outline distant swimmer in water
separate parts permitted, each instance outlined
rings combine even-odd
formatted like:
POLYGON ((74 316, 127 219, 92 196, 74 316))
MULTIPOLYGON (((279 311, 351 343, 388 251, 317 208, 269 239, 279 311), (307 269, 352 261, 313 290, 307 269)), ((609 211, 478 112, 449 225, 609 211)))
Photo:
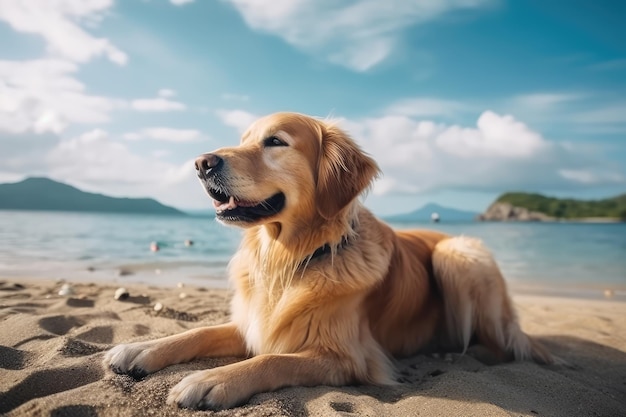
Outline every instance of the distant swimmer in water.
POLYGON ((156 252, 160 250, 160 248, 157 242, 151 242, 150 246, 150 250, 153 252, 156 252))
POLYGON ((193 245, 195 243, 192 240, 188 239, 184 241, 185 246, 189 247, 193 245))

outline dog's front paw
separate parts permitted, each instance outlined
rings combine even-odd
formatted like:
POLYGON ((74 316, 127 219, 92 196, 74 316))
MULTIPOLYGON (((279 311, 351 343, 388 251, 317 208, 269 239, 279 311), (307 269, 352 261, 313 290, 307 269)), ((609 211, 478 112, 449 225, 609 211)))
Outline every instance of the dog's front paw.
POLYGON ((184 378, 175 386, 171 390, 167 400, 167 404, 175 404, 184 408, 208 410, 219 410, 231 408, 246 401, 251 395, 242 384, 238 384, 228 378, 228 373, 219 368, 196 372, 184 378))
POLYGON ((156 366, 154 355, 151 349, 153 345, 151 342, 139 342, 130 344, 122 344, 115 347, 110 350, 104 355, 103 364, 108 367, 116 373, 121 374, 127 374, 136 379, 140 379, 151 373, 161 369, 156 366))

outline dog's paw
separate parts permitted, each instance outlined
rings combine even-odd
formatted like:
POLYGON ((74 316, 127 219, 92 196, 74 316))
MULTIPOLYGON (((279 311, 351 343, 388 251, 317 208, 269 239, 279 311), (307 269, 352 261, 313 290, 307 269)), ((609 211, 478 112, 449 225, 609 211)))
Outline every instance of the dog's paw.
POLYGON ((219 368, 196 372, 184 378, 175 386, 171 390, 167 400, 167 404, 176 404, 183 408, 207 410, 221 410, 233 407, 246 401, 251 395, 242 384, 237 384, 228 378, 228 374, 219 368))
POLYGON ((104 366, 109 368, 119 374, 127 374, 136 379, 141 379, 147 375, 160 369, 155 366, 152 349, 152 343, 148 342, 140 342, 136 343, 119 345, 106 352, 103 359, 104 366))

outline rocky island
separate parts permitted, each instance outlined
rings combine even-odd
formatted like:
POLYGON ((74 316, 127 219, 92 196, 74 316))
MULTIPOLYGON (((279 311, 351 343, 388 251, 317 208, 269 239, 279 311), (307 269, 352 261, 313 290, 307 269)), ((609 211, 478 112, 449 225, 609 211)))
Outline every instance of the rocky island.
POLYGON ((583 200, 555 198, 533 193, 521 193, 505 193, 490 205, 485 212, 477 216, 477 220, 484 221, 576 221, 599 222, 613 222, 626 221, 626 194, 600 200, 583 200))

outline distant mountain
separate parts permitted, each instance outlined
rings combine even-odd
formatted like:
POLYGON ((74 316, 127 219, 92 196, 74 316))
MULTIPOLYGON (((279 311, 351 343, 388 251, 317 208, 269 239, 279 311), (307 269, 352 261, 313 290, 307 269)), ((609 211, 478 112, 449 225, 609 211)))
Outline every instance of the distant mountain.
POLYGON ((432 213, 438 213, 441 222, 473 221, 479 213, 474 212, 459 210, 442 206, 434 203, 429 203, 422 207, 409 213, 388 216, 384 219, 390 222, 400 223, 421 222, 430 222, 432 213))
POLYGON ((496 221, 540 221, 573 220, 581 221, 602 220, 626 221, 626 194, 599 200, 583 200, 555 198, 533 193, 511 192, 502 195, 493 203, 489 206, 485 213, 479 216, 479 220, 496 221))
POLYGON ((174 208, 162 204, 153 199, 145 198, 118 198, 92 193, 85 192, 71 186, 45 178, 28 178, 20 182, 5 184, 0 184, 0 210, 39 210, 93 212, 165 214, 172 215, 184 215, 184 213, 174 208))

